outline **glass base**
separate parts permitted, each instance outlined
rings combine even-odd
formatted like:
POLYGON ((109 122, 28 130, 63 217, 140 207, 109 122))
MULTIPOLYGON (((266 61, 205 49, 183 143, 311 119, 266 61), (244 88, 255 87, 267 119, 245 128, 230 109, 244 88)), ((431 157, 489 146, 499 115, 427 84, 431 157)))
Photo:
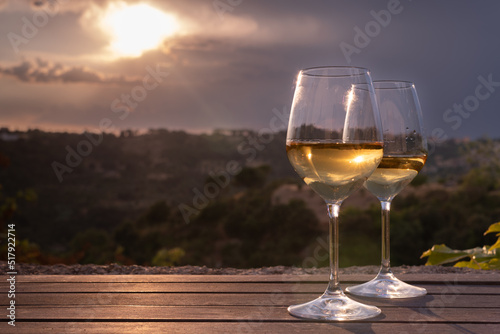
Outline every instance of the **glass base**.
POLYGON ((326 293, 314 300, 303 304, 288 306, 288 312, 292 315, 301 318, 321 320, 332 321, 344 321, 365 319, 374 317, 380 314, 381 310, 377 307, 363 304, 353 300, 340 291, 339 293, 332 294, 326 293))
POLYGON ((348 287, 347 286, 346 291, 354 295, 366 297, 385 298, 389 299, 402 298, 410 298, 423 296, 427 293, 426 289, 410 285, 398 279, 390 272, 388 273, 380 273, 372 280, 366 283, 359 285, 348 287))

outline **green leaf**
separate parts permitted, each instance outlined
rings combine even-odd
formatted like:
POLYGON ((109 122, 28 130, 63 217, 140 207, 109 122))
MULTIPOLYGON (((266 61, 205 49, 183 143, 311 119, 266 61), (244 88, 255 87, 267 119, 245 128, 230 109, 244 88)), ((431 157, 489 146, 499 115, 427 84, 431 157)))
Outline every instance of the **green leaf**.
POLYGON ((489 269, 495 269, 499 270, 500 268, 500 260, 499 258, 495 258, 491 260, 490 260, 488 264, 489 265, 489 269))
POLYGON ((454 262, 462 259, 471 255, 466 251, 462 251, 454 250, 450 248, 443 244, 439 245, 434 245, 431 249, 426 251, 422 254, 421 258, 428 257, 427 261, 425 265, 436 265, 454 262))
POLYGON ((494 250, 490 250, 491 247, 485 246, 481 247, 483 248, 476 248, 471 250, 475 250, 472 255, 473 255, 473 259, 479 262, 483 262, 491 260, 493 258, 497 257, 500 253, 498 253, 494 250))
POLYGON ((500 232, 500 222, 496 222, 498 223, 495 223, 489 226, 488 230, 483 234, 485 235, 489 233, 496 232, 500 232))
POLYGON ((458 262, 453 266, 456 267, 465 268, 480 269, 479 265, 472 260, 468 261, 462 261, 458 262))
POLYGON ((456 267, 465 267, 475 269, 481 269, 486 270, 491 269, 490 267, 490 263, 488 262, 478 262, 473 259, 469 260, 471 261, 462 261, 458 262, 453 266, 456 267))
POLYGON ((490 247, 489 250, 490 251, 494 251, 492 250, 499 249, 500 247, 500 238, 498 238, 495 244, 490 247))

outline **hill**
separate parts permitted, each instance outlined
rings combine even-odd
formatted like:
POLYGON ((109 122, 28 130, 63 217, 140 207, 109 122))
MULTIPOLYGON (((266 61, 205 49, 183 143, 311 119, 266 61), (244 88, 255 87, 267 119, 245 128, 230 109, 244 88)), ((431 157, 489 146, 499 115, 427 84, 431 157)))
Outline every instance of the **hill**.
MULTIPOLYGON (((0 177, 2 208, 15 201, 15 212, 4 214, 3 221, 16 221, 18 238, 26 243, 20 249, 26 262, 55 263, 93 263, 182 264, 241 267, 271 265, 312 265, 303 261, 326 242, 324 231, 326 224, 323 205, 320 199, 307 188, 291 168, 285 153, 285 132, 265 134, 249 130, 215 131, 211 134, 190 134, 183 131, 153 130, 141 134, 128 130, 118 134, 92 134, 50 133, 39 131, 13 132, 3 128, 0 132, 0 177), (37 201, 26 201, 26 194, 36 193, 37 201)), ((492 204, 497 200, 498 185, 495 177, 485 174, 485 166, 492 166, 487 153, 499 146, 497 142, 485 140, 471 143, 450 140, 437 146, 420 175, 394 202, 393 244, 407 249, 398 249, 393 261, 402 264, 419 264, 419 254, 434 243, 460 243, 457 247, 466 247, 477 240, 484 228, 500 216, 492 204), (452 233, 457 237, 446 235, 459 226, 469 230, 452 233), (483 157, 470 162, 471 154, 483 157), (463 214, 457 218, 453 210, 463 214)), ((342 265, 377 264, 380 234, 378 202, 362 189, 343 205, 342 265)), ((325 265, 325 260, 316 259, 314 265, 325 265)))

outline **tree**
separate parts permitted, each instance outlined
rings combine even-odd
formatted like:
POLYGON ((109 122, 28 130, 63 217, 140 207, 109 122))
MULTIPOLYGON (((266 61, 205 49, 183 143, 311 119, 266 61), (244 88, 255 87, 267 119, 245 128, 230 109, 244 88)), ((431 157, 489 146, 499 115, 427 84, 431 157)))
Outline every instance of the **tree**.
POLYGON ((271 167, 268 165, 262 165, 262 166, 251 168, 253 167, 243 167, 241 171, 235 177, 235 184, 243 186, 249 188, 258 188, 263 186, 266 182, 267 178, 271 171, 271 167))

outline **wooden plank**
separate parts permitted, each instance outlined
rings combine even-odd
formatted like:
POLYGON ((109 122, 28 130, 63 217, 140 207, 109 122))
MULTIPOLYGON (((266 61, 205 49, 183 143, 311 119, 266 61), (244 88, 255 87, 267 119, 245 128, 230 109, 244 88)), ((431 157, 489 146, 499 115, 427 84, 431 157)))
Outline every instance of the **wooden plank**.
MULTIPOLYGON (((209 307, 189 306, 178 307, 162 306, 96 306, 81 306, 69 307, 25 306, 16 310, 16 319, 23 320, 43 320, 47 321, 68 320, 90 320, 94 321, 113 320, 145 321, 143 320, 168 321, 250 321, 254 322, 267 321, 304 321, 289 315, 285 307, 247 306, 213 306, 209 307)), ((500 325, 500 308, 453 308, 401 308, 383 308, 380 316, 366 322, 389 322, 422 323, 434 322, 443 323, 494 323, 500 325)))
MULTIPOLYGON (((97 305, 132 305, 155 306, 226 306, 230 305, 241 306, 286 306, 304 302, 316 298, 319 294, 236 294, 232 293, 218 294, 207 294, 177 293, 173 294, 167 293, 115 293, 111 294, 105 293, 24 293, 16 295, 16 307, 33 306, 74 306, 97 305)), ((496 295, 484 295, 480 296, 470 295, 449 295, 445 296, 437 295, 429 295, 419 298, 401 299, 397 300, 367 299, 354 298, 369 304, 381 307, 413 307, 484 308, 500 308, 500 298, 496 295)), ((0 305, 7 306, 10 301, 6 294, 0 294, 0 305)))
MULTIPOLYGON (((212 283, 207 283, 203 284, 197 283, 107 283, 20 283, 16 285, 16 293, 51 292, 78 292, 82 293, 115 292, 168 293, 241 293, 322 293, 326 287, 326 283, 212 283)), ((500 285, 461 285, 457 284, 441 285, 435 285, 427 284, 419 286, 425 287, 430 294, 444 294, 448 295, 467 294, 477 294, 500 295, 500 285)), ((0 285, 0 291, 7 291, 7 283, 0 285)), ((343 287, 349 286, 349 284, 344 284, 343 287)))
POLYGON ((233 334, 244 333, 274 333, 279 334, 302 333, 310 334, 327 333, 349 334, 356 333, 435 333, 446 334, 467 333, 488 334, 499 333, 499 327, 495 324, 435 324, 431 323, 421 324, 379 323, 314 323, 310 322, 280 323, 268 323, 264 322, 248 323, 195 322, 175 322, 171 323, 157 322, 47 322, 17 323, 15 328, 5 328, 6 324, 0 324, 1 332, 7 334, 58 333, 73 334, 77 333, 124 334, 149 333, 227 333, 233 334))
POLYGON ((134 334, 139 332, 150 333, 278 333, 337 333, 341 334, 364 333, 431 333, 449 334, 464 333, 485 333, 489 334, 498 333, 498 325, 486 324, 463 324, 459 325, 445 324, 427 324, 414 326, 410 324, 366 323, 251 323, 247 324, 235 323, 215 323, 209 322, 189 323, 156 323, 144 322, 122 323, 68 323, 51 322, 47 323, 19 323, 15 328, 3 333, 15 333, 19 334, 36 333, 99 333, 106 334, 111 333, 134 334))
MULTIPOLYGON (((97 282, 131 282, 135 283, 166 282, 180 282, 184 283, 191 282, 282 282, 327 282, 328 275, 16 275, 17 282, 84 282, 88 283, 97 282)), ((477 282, 475 283, 486 284, 491 283, 496 284, 500 284, 500 272, 496 272, 485 274, 397 274, 399 278, 409 283, 422 282, 436 283, 440 282, 469 283, 477 282)), ((372 279, 375 275, 354 275, 350 274, 344 275, 340 274, 340 280, 344 283, 353 282, 357 283, 367 281, 372 279)), ((4 282, 9 277, 4 275, 0 275, 0 282, 4 282)))
MULTIPOLYGON (((419 333, 500 333, 500 279, 500 275, 487 274, 467 279, 462 275, 456 280, 453 275, 413 275, 411 279, 400 277, 409 282, 420 282, 430 293, 426 296, 414 299, 392 300, 362 299, 362 301, 381 307, 383 314, 376 318, 354 323, 315 323, 292 317, 285 311, 288 305, 310 300, 322 293, 327 284, 319 275, 301 276, 264 275, 260 276, 170 275, 146 275, 48 276, 26 276, 20 275, 16 277, 16 329, 0 322, 0 333, 77 333, 86 332, 103 333, 160 332, 173 333, 199 332, 204 333, 289 333, 293 332, 310 333, 391 333, 396 332, 419 333)), ((366 281, 362 275, 348 277, 353 282, 366 281)), ((6 294, 0 295, 0 305, 7 305, 8 299, 6 294)), ((0 281, 0 289, 5 289, 8 285, 6 281, 0 281)))

